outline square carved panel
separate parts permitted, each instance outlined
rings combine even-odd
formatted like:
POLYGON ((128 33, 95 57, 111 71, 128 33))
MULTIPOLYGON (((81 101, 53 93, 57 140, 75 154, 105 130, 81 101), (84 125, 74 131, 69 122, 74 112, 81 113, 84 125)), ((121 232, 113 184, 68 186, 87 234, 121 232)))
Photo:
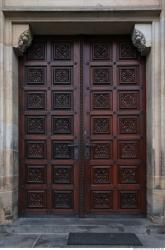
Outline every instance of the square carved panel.
POLYGON ((121 159, 138 159, 140 155, 140 148, 139 141, 119 141, 118 144, 118 158, 121 159))
POLYGON ((46 67, 43 67, 29 66, 25 68, 25 70, 26 80, 25 80, 27 85, 34 85, 32 86, 38 85, 36 86, 40 85, 44 85, 46 82, 46 67))
POLYGON ((92 59, 95 60, 110 60, 110 44, 106 42, 95 42, 97 43, 93 43, 92 46, 92 59))
POLYGON ((92 117, 91 122, 91 133, 94 134, 111 134, 112 132, 112 117, 108 116, 103 117, 99 116, 97 117, 92 117))
POLYGON ((123 60, 134 59, 137 57, 136 49, 130 41, 121 41, 119 44, 119 59, 123 60))
POLYGON ((73 182, 73 166, 53 166, 53 183, 56 184, 72 184, 73 182))
POLYGON ((45 208, 46 206, 46 192, 44 191, 27 191, 27 207, 30 208, 45 208))
POLYGON ((118 129, 120 134, 136 134, 140 132, 139 129, 140 131, 140 125, 139 116, 119 116, 118 119, 118 129))
POLYGON ((120 208, 123 209, 137 209, 139 204, 138 203, 138 191, 124 191, 120 192, 120 208))
POLYGON ((46 177, 46 171, 45 166, 38 166, 34 165, 36 166, 27 166, 27 168, 26 177, 27 183, 32 184, 41 184, 45 183, 46 177))
POLYGON ((134 184, 138 183, 138 170, 137 166, 120 166, 119 169, 119 179, 121 184, 134 184))
POLYGON ((26 153, 25 154, 28 159, 45 159, 46 157, 46 141, 26 141, 25 148, 26 149, 26 153))
POLYGON ((25 130, 27 134, 45 134, 46 124, 46 118, 43 116, 26 116, 25 123, 25 130))
POLYGON ((64 141, 59 142, 53 141, 52 146, 52 155, 53 159, 73 159, 73 147, 69 146, 74 143, 72 141, 68 142, 62 142, 64 141))
POLYGON ((94 167, 90 170, 92 170, 91 176, 92 178, 92 183, 95 184, 108 184, 112 183, 111 167, 107 166, 98 166, 94 167))
POLYGON ((59 41, 61 42, 54 42, 53 45, 53 59, 56 60, 71 60, 72 54, 72 47, 71 42, 65 42, 59 41))
POLYGON ((32 44, 27 50, 27 54, 28 60, 44 60, 46 59, 45 46, 46 45, 45 42, 39 41, 35 41, 35 39, 32 43, 32 44))
POLYGON ((112 142, 108 143, 104 142, 106 143, 98 142, 100 143, 92 143, 92 150, 91 148, 92 154, 92 159, 111 159, 112 157, 112 142))
POLYGON ((119 76, 119 84, 137 84, 135 85, 139 84, 139 72, 137 67, 127 66, 122 66, 124 67, 120 67, 119 66, 118 71, 117 75, 119 76))
POLYGON ((92 207, 95 209, 112 209, 113 205, 113 196, 111 191, 93 191, 92 194, 92 207))
POLYGON ((53 194, 53 207, 56 209, 72 209, 73 207, 73 192, 71 191, 55 191, 53 194))
POLYGON ((110 67, 92 67, 91 70, 91 74, 92 84, 97 85, 112 85, 112 68, 110 67))
POLYGON ((32 91, 29 91, 25 92, 25 106, 26 110, 42 110, 46 108, 46 93, 43 91, 37 92, 39 91, 30 92, 32 91))
POLYGON ((100 108, 100 110, 107 109, 105 110, 110 109, 111 111, 112 107, 112 92, 110 91, 106 92, 93 92, 92 95, 92 104, 91 104, 93 109, 95 110, 95 109, 99 110, 100 108))
POLYGON ((71 116, 53 116, 52 119, 52 134, 73 134, 74 131, 73 130, 74 123, 73 122, 73 117, 71 116))
POLYGON ((73 99, 72 92, 53 92, 52 97, 53 100, 52 101, 53 109, 61 109, 59 110, 63 109, 70 110, 73 108, 73 99))
POLYGON ((128 110, 129 109, 138 110, 140 107, 140 95, 139 91, 119 91, 118 94, 118 101, 119 109, 124 110, 124 109, 128 110))
POLYGON ((70 67, 53 67, 52 70, 52 79, 53 85, 71 85, 72 83, 72 68, 70 67))

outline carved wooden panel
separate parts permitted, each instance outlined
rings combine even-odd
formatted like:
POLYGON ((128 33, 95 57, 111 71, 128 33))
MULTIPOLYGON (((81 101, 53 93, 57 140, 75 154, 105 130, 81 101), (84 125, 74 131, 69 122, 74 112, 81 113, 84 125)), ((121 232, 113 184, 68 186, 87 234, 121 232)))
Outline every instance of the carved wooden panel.
POLYGON ((109 67, 93 67, 92 70, 91 75, 92 73, 92 83, 95 85, 112 85, 112 69, 111 67, 107 68, 109 67))
POLYGON ((72 109, 73 103, 72 93, 70 92, 53 92, 53 99, 52 103, 53 105, 53 109, 72 109))
POLYGON ((139 93, 138 91, 119 91, 118 94, 119 94, 118 98, 119 102, 119 109, 123 110, 124 109, 139 109, 140 100, 139 93))
POLYGON ((138 170, 136 166, 120 166, 119 173, 119 175, 120 183, 125 184, 133 184, 138 183, 138 170))
POLYGON ((112 209, 113 200, 112 199, 112 192, 106 191, 102 192, 104 191, 98 191, 96 192, 97 191, 93 192, 93 208, 96 209, 112 209))
POLYGON ((32 86, 39 85, 44 85, 46 81, 46 68, 44 67, 32 67, 28 66, 27 68, 26 66, 26 84, 29 85, 34 85, 32 86))
POLYGON ((136 191, 124 191, 120 192, 120 207, 123 209, 134 209, 138 208, 138 192, 136 191))
POLYGON ((26 177, 27 183, 37 184, 41 184, 45 183, 45 166, 27 166, 27 170, 26 177))
POLYGON ((56 184, 72 184, 73 182, 73 166, 54 166, 53 169, 53 183, 56 184))
POLYGON ((91 122, 92 126, 92 133, 95 134, 111 134, 112 132, 112 121, 111 117, 101 117, 97 116, 99 117, 93 117, 91 122))
POLYGON ((53 195, 54 197, 53 204, 55 209, 71 209, 73 206, 73 195, 72 191, 55 191, 53 195))
POLYGON ((136 57, 136 53, 137 55, 135 47, 133 46, 131 42, 125 41, 123 41, 119 43, 119 59, 124 60, 135 59, 136 57))
POLYGON ((92 95, 91 100, 92 98, 92 109, 102 110, 103 109, 112 109, 112 92, 110 91, 106 92, 93 92, 92 95))
POLYGON ((118 155, 120 159, 134 159, 139 158, 139 149, 140 151, 139 142, 137 141, 119 141, 118 150, 119 150, 118 155))
POLYGON ((130 67, 126 66, 128 67, 124 66, 126 67, 120 67, 118 68, 119 74, 118 72, 119 78, 119 84, 137 84, 138 82, 138 71, 137 67, 132 67, 128 66, 130 67))
POLYGON ((53 67, 53 84, 56 85, 71 85, 72 83, 72 68, 70 67, 53 67))
POLYGON ((46 121, 44 116, 26 116, 26 121, 25 125, 26 127, 25 129, 27 134, 45 134, 46 125, 46 121))
POLYGON ((42 110, 46 108, 46 93, 43 91, 38 92, 38 91, 33 92, 31 91, 27 91, 25 96, 25 103, 24 105, 27 110, 42 110))
POLYGON ((71 60, 72 52, 72 46, 70 42, 64 42, 60 41, 62 42, 57 42, 53 43, 53 59, 56 60, 71 60))
POLYGON ((25 156, 29 159, 44 159, 46 156, 46 146, 45 141, 26 141, 26 154, 25 156))
POLYGON ((53 116, 52 119, 52 133, 55 134, 73 134, 74 126, 73 121, 73 117, 71 116, 53 116))
POLYGON ((99 42, 97 43, 93 43, 92 46, 92 59, 95 60, 109 60, 110 58, 110 47, 109 43, 99 42))
POLYGON ((92 158, 95 159, 111 159, 112 157, 112 142, 108 143, 94 143, 92 146, 92 158))
POLYGON ((97 167, 92 168, 92 183, 95 184, 107 184, 112 182, 111 169, 111 168, 106 166, 102 167, 97 166, 97 167))
POLYGON ((73 157, 73 149, 70 145, 73 143, 71 142, 67 142, 69 143, 63 142, 53 142, 52 145, 52 155, 53 159, 72 159, 73 157))
POLYGON ((45 42, 40 41, 36 41, 34 40, 31 46, 28 48, 27 53, 28 60, 45 60, 46 58, 46 54, 45 49, 46 45, 45 42))
POLYGON ((30 208, 34 209, 35 208, 45 208, 46 202, 46 195, 45 191, 28 191, 27 194, 27 207, 30 208))
POLYGON ((139 117, 134 116, 130 117, 132 116, 119 116, 118 119, 118 125, 119 133, 122 134, 137 134, 139 131, 139 125, 140 127, 139 121, 139 117))

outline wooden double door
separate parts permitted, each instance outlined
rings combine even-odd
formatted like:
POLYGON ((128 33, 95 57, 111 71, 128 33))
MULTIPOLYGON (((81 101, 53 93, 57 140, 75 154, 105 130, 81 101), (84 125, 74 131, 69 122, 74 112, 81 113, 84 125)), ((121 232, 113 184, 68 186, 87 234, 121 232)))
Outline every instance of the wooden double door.
POLYGON ((20 111, 19 134, 20 156, 19 205, 21 214, 78 214, 82 216, 87 214, 136 213, 145 213, 145 180, 146 176, 145 127, 145 59, 140 56, 132 45, 130 39, 124 36, 118 37, 58 37, 36 37, 31 46, 20 61, 19 102, 20 111))

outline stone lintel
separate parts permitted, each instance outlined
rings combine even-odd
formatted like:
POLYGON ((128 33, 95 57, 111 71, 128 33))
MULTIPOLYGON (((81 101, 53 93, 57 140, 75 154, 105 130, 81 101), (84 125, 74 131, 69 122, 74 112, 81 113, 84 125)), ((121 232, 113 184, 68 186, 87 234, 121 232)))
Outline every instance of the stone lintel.
POLYGON ((146 56, 148 53, 152 45, 152 39, 151 24, 136 24, 135 23, 134 28, 132 35, 132 41, 134 45, 141 54, 142 56, 146 56))

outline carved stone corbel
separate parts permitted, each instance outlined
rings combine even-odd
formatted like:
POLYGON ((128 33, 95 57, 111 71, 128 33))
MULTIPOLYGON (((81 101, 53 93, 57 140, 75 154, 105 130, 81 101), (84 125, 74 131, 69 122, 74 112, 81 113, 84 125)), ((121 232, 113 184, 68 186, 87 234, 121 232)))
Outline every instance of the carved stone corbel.
POLYGON ((141 54, 142 56, 146 56, 148 53, 151 47, 151 24, 135 24, 134 29, 132 35, 132 41, 134 45, 141 54))
POLYGON ((18 55, 23 55, 23 54, 30 45, 31 45, 32 41, 32 34, 30 28, 31 27, 27 24, 14 24, 13 27, 13 46, 18 55))

